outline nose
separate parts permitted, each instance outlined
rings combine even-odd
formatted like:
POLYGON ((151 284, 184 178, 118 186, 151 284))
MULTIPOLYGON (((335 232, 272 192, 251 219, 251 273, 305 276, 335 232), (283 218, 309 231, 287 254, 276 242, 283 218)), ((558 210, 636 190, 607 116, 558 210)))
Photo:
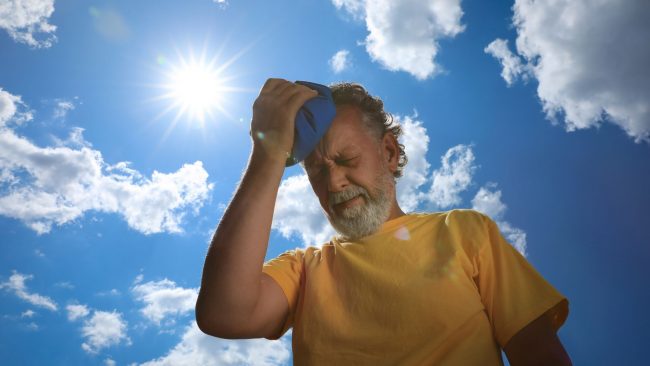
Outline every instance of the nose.
POLYGON ((343 169, 335 164, 333 164, 328 167, 328 192, 339 192, 345 190, 349 183, 347 179, 346 175, 343 169))

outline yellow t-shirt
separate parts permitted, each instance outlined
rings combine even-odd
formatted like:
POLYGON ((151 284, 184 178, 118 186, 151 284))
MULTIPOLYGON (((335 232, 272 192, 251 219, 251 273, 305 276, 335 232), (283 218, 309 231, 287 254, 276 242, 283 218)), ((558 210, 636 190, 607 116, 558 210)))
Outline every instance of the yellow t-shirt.
POLYGON ((263 270, 279 284, 288 299, 290 312, 282 332, 271 339, 277 339, 292 326, 294 365, 502 365, 500 350, 519 330, 546 312, 551 311, 556 329, 562 325, 568 314, 568 301, 542 278, 520 254, 504 240, 494 222, 480 213, 469 210, 454 210, 449 212, 405 215, 385 223, 377 233, 355 242, 342 242, 335 239, 319 248, 313 247, 289 251, 264 264, 263 270))

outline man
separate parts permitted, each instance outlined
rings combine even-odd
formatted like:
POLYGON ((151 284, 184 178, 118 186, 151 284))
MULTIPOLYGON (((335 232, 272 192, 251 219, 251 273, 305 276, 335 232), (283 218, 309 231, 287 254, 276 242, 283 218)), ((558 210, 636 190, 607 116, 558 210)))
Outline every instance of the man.
POLYGON ((340 84, 332 87, 337 112, 330 128, 303 165, 327 218, 340 235, 320 247, 290 251, 264 264, 276 197, 287 157, 293 143, 294 119, 301 105, 318 94, 309 88, 279 79, 268 79, 254 104, 252 124, 253 148, 244 176, 216 231, 205 261, 202 283, 196 307, 197 323, 203 332, 222 338, 278 338, 292 326, 294 364, 306 365, 502 365, 501 348, 505 351, 511 365, 571 365, 570 360, 556 334, 568 314, 568 301, 553 288, 505 241, 492 220, 470 209, 428 214, 405 214, 396 202, 395 181, 407 159, 397 139, 402 131, 383 110, 383 103, 356 84, 340 84))

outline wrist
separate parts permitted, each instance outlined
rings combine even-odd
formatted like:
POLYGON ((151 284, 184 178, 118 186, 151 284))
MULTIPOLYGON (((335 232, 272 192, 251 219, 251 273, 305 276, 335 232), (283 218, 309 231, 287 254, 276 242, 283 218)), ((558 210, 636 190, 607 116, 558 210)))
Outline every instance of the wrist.
POLYGON ((281 175, 284 171, 288 154, 278 150, 271 150, 258 146, 254 145, 249 160, 249 168, 262 168, 265 170, 269 169, 274 171, 279 170, 281 175))

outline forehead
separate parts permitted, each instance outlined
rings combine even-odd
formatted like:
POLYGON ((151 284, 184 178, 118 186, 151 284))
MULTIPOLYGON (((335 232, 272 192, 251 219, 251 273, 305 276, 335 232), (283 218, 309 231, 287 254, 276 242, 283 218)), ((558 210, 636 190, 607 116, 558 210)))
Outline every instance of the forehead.
POLYGON ((368 148, 368 144, 375 142, 364 123, 362 114, 359 109, 353 106, 342 106, 337 108, 336 115, 328 131, 318 144, 315 149, 305 160, 305 165, 327 158, 335 158, 340 154, 357 152, 368 148))

